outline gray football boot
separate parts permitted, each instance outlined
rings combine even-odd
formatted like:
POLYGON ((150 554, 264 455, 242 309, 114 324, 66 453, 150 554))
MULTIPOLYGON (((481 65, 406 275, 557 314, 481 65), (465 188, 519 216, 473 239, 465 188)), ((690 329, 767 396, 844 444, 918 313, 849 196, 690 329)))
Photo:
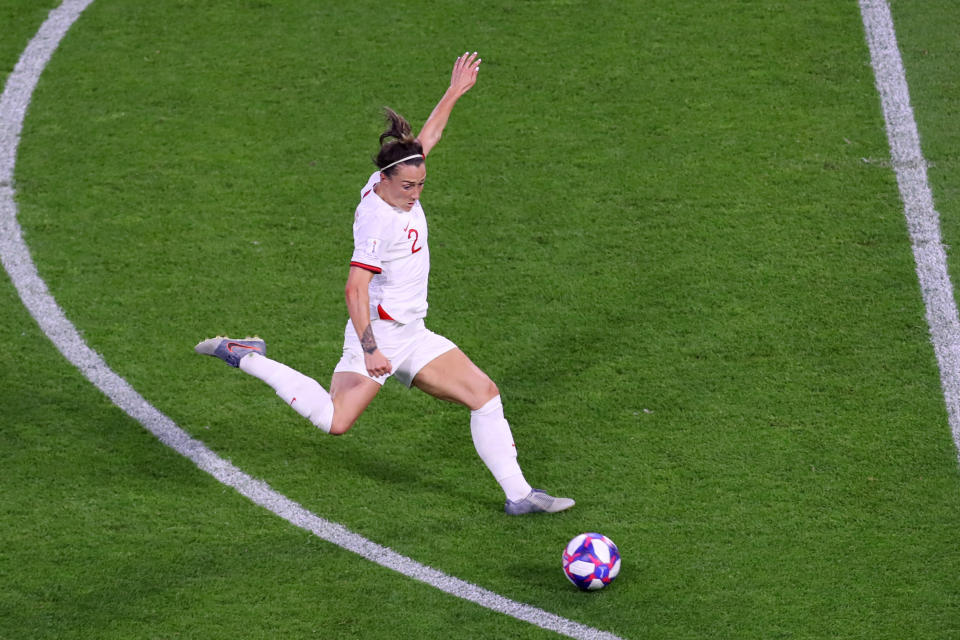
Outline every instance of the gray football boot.
POLYGON ((518 501, 506 500, 504 511, 509 515, 519 515, 531 513, 552 513, 561 511, 574 506, 575 501, 568 498, 559 498, 548 495, 545 491, 538 489, 533 489, 527 496, 518 501))
POLYGON ((242 339, 233 339, 222 336, 218 336, 203 341, 195 346, 196 353, 216 357, 222 360, 232 367, 239 367, 240 360, 245 356, 255 352, 265 356, 266 348, 265 341, 257 337, 249 337, 242 339))

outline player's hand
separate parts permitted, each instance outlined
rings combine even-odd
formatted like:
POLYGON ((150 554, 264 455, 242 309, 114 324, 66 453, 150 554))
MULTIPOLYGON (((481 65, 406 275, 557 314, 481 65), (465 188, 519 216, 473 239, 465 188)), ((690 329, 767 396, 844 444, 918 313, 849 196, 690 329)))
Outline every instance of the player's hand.
POLYGON ((364 353, 365 364, 368 374, 374 377, 379 377, 391 373, 392 369, 391 363, 378 348, 371 353, 364 353))
POLYGON ((476 82, 481 61, 478 57, 477 51, 472 53, 465 53, 456 60, 451 76, 450 88, 456 91, 457 95, 462 95, 468 91, 476 82))

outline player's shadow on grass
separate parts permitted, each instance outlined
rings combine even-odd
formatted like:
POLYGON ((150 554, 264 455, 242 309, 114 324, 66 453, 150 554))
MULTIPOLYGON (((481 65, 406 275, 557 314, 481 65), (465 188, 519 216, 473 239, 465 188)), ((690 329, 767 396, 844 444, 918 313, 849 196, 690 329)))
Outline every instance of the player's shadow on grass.
MULTIPOLYGON (((437 494, 453 497, 459 502, 469 505, 486 504, 497 505, 502 495, 491 477, 489 491, 464 481, 463 475, 444 477, 432 471, 424 460, 409 458, 402 460, 393 459, 374 448, 358 447, 348 455, 340 456, 337 462, 340 467, 358 476, 366 477, 382 485, 394 485, 410 491, 437 494)), ((486 473, 481 460, 474 454, 479 471, 486 473)))

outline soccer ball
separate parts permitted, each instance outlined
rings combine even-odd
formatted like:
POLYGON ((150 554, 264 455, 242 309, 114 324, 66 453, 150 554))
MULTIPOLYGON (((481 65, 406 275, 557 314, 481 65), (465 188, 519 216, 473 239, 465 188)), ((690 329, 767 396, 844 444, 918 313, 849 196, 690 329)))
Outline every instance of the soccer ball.
POLYGON ((572 583, 582 590, 600 590, 614 580, 620 571, 621 559, 617 546, 606 536, 596 533, 583 533, 573 538, 566 546, 563 553, 562 564, 565 575, 572 583))

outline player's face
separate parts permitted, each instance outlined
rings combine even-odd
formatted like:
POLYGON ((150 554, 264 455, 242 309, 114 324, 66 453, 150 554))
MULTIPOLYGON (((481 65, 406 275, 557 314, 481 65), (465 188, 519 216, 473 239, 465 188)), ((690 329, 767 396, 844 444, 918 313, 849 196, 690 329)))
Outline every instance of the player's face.
POLYGON ((422 163, 418 166, 402 164, 398 166, 398 170, 391 177, 381 176, 380 187, 377 192, 382 199, 392 206, 397 207, 405 211, 410 211, 420 196, 425 182, 426 168, 422 163))

